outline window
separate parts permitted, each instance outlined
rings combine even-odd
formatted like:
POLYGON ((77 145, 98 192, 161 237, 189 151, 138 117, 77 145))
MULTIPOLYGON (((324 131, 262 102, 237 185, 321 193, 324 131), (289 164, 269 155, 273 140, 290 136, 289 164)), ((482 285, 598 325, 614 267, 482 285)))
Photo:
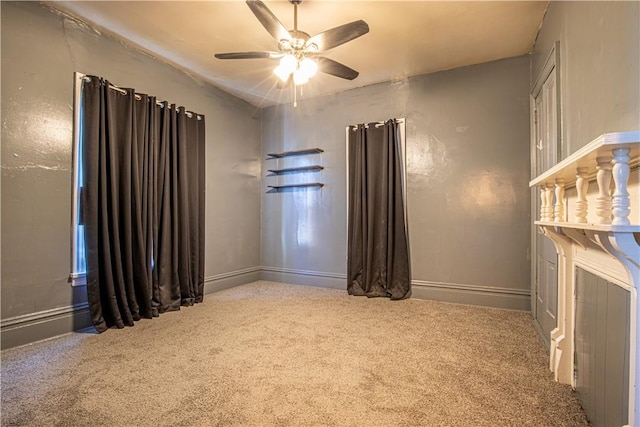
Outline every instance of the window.
MULTIPOLYGON (((83 141, 89 134, 83 135, 83 107, 85 95, 83 87, 86 79, 89 83, 94 76, 88 76, 77 71, 74 75, 74 123, 72 165, 73 175, 71 218, 71 271, 69 279, 72 286, 86 286, 87 267, 85 245, 85 227, 82 223, 84 194, 82 186, 84 181, 83 174, 92 172, 83 168, 83 141)), ((156 108, 165 109, 165 114, 172 113, 179 117, 186 116, 184 125, 177 122, 176 126, 184 126, 185 131, 176 133, 179 139, 193 142, 181 142, 187 150, 197 150, 190 154, 186 154, 184 158, 186 163, 181 166, 181 178, 184 182, 191 181, 188 186, 192 190, 184 197, 190 203, 195 200, 195 205, 189 208, 199 212, 197 215, 198 221, 192 223, 199 228, 196 234, 204 236, 204 210, 198 206, 204 206, 204 116, 187 111, 184 107, 177 107, 173 104, 155 100, 156 108), (193 188, 199 190, 194 193, 193 188)), ((199 271, 203 265, 205 259, 198 255, 194 271, 199 271)), ((128 91, 109 84, 109 88, 126 95, 128 91)), ((155 261, 150 254, 149 261, 153 270, 155 261)), ((135 94, 135 100, 143 99, 141 95, 135 94)), ((146 95, 144 99, 156 99, 146 95)), ((170 155, 178 157, 175 153, 170 155)))
POLYGON ((81 286, 86 285, 86 267, 84 237, 84 227, 81 223, 81 202, 83 175, 82 174, 82 113, 81 109, 82 103, 82 82, 85 76, 84 74, 76 72, 74 76, 74 121, 73 144, 73 177, 72 200, 71 249, 71 268, 70 281, 73 286, 81 286))

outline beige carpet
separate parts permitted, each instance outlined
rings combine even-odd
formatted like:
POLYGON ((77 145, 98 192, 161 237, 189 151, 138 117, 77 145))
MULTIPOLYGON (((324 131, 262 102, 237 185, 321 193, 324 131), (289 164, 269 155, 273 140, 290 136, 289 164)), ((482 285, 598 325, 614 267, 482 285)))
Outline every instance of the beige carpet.
POLYGON ((1 353, 2 425, 49 426, 272 426, 346 425, 357 426, 573 426, 588 425, 571 387, 553 382, 548 366, 547 355, 533 329, 531 317, 526 313, 448 304, 421 300, 394 301, 347 296, 346 291, 281 284, 262 281, 206 296, 204 303, 137 323, 135 327, 108 331, 101 335, 77 333, 1 353))

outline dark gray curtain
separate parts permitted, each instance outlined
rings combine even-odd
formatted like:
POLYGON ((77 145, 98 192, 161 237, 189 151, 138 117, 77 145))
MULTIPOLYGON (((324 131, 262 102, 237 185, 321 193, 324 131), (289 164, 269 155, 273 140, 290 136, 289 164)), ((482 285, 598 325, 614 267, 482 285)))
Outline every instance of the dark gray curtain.
POLYGON ((390 120, 382 124, 360 125, 350 128, 348 141, 349 159, 348 265, 348 292, 352 295, 365 295, 369 297, 389 297, 393 299, 401 299, 411 297, 411 287, 409 251, 406 231, 402 185, 402 168, 398 127, 396 120, 390 120))
POLYGON ((85 245, 87 268, 87 288, 90 313, 96 330, 100 332, 112 327, 132 326, 137 319, 154 317, 165 311, 179 310, 181 305, 190 305, 203 300, 204 266, 204 116, 188 116, 184 108, 165 103, 159 107, 154 97, 138 94, 138 100, 133 89, 127 89, 125 94, 110 87, 109 81, 90 75, 83 83, 82 118, 82 151, 83 181, 81 217, 85 228, 85 245))

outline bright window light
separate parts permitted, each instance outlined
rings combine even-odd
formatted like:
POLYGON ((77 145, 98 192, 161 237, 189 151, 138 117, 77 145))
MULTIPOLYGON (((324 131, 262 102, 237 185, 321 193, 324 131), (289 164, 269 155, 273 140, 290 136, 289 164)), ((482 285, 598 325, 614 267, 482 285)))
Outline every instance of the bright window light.
POLYGON ((72 250, 71 257, 71 271, 70 278, 72 285, 76 286, 86 284, 86 266, 84 232, 84 226, 81 220, 80 204, 82 193, 83 172, 82 157, 82 110, 81 106, 82 92, 82 82, 84 75, 80 73, 75 73, 74 102, 74 136, 73 159, 73 184, 72 227, 71 234, 72 238, 71 245, 72 250))

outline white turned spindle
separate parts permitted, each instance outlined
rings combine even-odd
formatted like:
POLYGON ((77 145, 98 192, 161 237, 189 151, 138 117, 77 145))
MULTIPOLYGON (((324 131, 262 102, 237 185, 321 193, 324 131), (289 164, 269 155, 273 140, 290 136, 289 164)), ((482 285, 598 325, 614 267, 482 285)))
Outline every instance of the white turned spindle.
POLYGON ((564 200, 565 184, 565 180, 562 178, 557 178, 555 181, 555 198, 556 198, 553 210, 553 222, 563 222, 565 217, 564 200))
POLYGON ((615 187, 612 203, 612 209, 613 219, 612 224, 617 225, 630 225, 628 217, 630 213, 630 200, 627 188, 630 172, 629 162, 630 160, 630 148, 613 149, 613 164, 612 173, 615 187))
POLYGON ((611 169, 611 156, 597 157, 597 173, 596 177, 599 191, 599 194, 596 200, 596 216, 597 214, 599 224, 611 224, 611 192, 610 190, 612 174, 611 169))
POLYGON ((587 202, 586 195, 588 187, 588 182, 587 177, 588 167, 578 167, 577 170, 576 180, 577 200, 575 206, 576 223, 587 223, 587 202))
POLYGON ((545 221, 552 222, 553 220, 553 185, 549 185, 544 188, 544 189, 546 200, 546 202, 545 221))

